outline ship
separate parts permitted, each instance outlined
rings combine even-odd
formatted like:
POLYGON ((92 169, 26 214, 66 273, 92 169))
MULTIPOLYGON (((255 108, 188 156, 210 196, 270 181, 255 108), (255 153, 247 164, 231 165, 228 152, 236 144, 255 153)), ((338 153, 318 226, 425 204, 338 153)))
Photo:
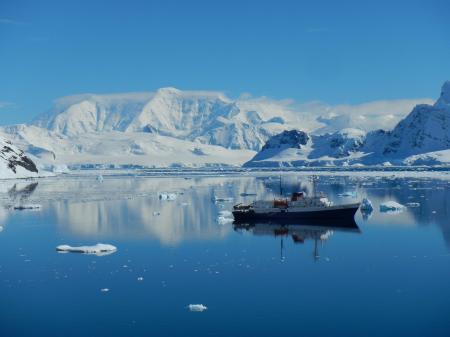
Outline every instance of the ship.
POLYGON ((249 204, 244 204, 240 203, 233 206, 233 214, 235 223, 269 222, 282 223, 305 223, 309 224, 332 223, 336 225, 345 227, 349 224, 354 225, 354 215, 360 206, 360 202, 336 205, 332 202, 322 193, 316 195, 315 193, 311 196, 307 196, 305 192, 293 192, 289 197, 275 198, 271 200, 257 200, 249 204))

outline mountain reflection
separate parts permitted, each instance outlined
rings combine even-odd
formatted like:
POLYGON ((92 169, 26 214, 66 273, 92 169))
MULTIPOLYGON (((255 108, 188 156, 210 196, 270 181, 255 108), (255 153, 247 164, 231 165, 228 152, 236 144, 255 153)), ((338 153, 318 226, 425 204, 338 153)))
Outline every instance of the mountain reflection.
MULTIPOLYGON (((221 240, 234 231, 231 224, 220 225, 217 220, 220 211, 230 210, 235 203, 247 203, 259 198, 270 199, 280 195, 280 177, 277 173, 257 176, 194 177, 187 179, 180 177, 106 177, 102 183, 93 176, 81 177, 66 176, 30 182, 2 182, 0 186, 0 219, 4 224, 15 212, 9 206, 25 202, 42 204, 41 213, 56 224, 61 231, 93 239, 123 238, 154 239, 166 245, 176 245, 185 240, 221 240), (176 193, 176 200, 160 200, 159 193, 176 193)), ((385 176, 381 177, 349 176, 331 176, 320 176, 316 189, 323 192, 336 204, 356 201, 366 197, 372 201, 374 210, 370 217, 363 218, 359 211, 355 218, 359 226, 437 226, 441 231, 446 243, 450 248, 450 190, 448 180, 440 179, 385 176), (406 208, 402 213, 391 215, 379 212, 379 204, 390 199, 405 205, 416 202, 420 207, 406 208)), ((282 174, 281 187, 284 195, 301 190, 312 193, 311 182, 307 173, 282 174)), ((249 231, 256 235, 265 231, 273 236, 275 227, 250 226, 235 229, 249 231)), ((299 234, 298 241, 309 240, 311 236, 299 234)), ((294 241, 293 228, 288 226, 289 235, 294 241)))

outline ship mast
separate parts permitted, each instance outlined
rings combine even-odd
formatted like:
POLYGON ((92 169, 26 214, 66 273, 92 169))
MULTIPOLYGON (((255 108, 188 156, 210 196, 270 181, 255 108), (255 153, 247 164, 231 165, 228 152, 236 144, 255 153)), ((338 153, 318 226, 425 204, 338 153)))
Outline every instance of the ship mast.
POLYGON ((279 184, 280 194, 281 198, 283 196, 282 185, 282 179, 281 172, 279 178, 279 184))

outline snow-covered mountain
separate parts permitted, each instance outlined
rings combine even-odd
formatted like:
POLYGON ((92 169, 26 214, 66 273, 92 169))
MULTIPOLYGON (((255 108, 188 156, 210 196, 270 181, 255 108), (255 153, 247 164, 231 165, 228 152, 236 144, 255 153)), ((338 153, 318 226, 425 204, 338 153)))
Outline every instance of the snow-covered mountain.
POLYGON ((0 138, 0 179, 36 177, 38 174, 38 170, 34 162, 15 146, 11 142, 4 139, 0 138))
POLYGON ((443 85, 440 97, 433 105, 422 104, 417 106, 390 131, 376 130, 367 133, 358 129, 344 129, 340 131, 320 135, 308 134, 302 131, 293 130, 284 132, 269 139, 260 152, 250 161, 244 165, 248 167, 275 166, 305 166, 377 164, 420 165, 450 164, 450 81, 443 85))
MULTIPOLYGON (((234 149, 259 150, 265 140, 276 132, 281 130, 285 119, 278 115, 281 111, 266 112, 243 109, 238 102, 229 99, 219 92, 181 91, 174 88, 162 88, 155 93, 107 95, 81 95, 62 99, 57 101, 55 106, 50 112, 39 117, 32 124, 66 136, 77 136, 88 133, 117 131, 130 133, 137 132, 151 133, 191 141, 234 149)), ((295 125, 302 120, 287 110, 288 120, 295 125)))
POLYGON ((139 165, 153 167, 178 166, 240 165, 251 159, 262 147, 269 138, 285 130, 298 129, 316 135, 341 130, 343 125, 348 128, 357 126, 369 132, 380 125, 393 127, 416 104, 430 101, 426 99, 413 100, 379 101, 356 105, 344 105, 332 106, 317 102, 298 104, 289 100, 275 100, 264 97, 257 98, 245 95, 233 100, 221 92, 203 91, 183 91, 173 88, 162 88, 155 92, 114 94, 87 94, 64 97, 57 100, 51 110, 35 119, 30 125, 15 125, 0 128, 0 135, 20 146, 41 167, 52 167, 62 164, 74 165, 87 164, 139 165))

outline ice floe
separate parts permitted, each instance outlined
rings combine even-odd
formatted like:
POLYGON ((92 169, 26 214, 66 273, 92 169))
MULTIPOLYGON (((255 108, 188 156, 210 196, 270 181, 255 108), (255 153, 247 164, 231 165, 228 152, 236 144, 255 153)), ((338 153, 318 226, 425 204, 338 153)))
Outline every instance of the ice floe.
POLYGON ((232 216, 232 212, 227 210, 221 210, 223 211, 219 211, 219 216, 226 217, 230 217, 232 216))
POLYGON ((217 223, 220 225, 224 225, 230 223, 231 223, 235 220, 232 218, 230 218, 222 216, 218 216, 217 219, 217 223))
POLYGON ((66 252, 81 253, 88 254, 105 255, 113 253, 117 251, 117 247, 113 246, 114 245, 98 243, 96 245, 88 246, 80 246, 60 245, 55 248, 59 252, 66 252))
POLYGON ((213 202, 233 202, 234 198, 232 197, 220 197, 214 196, 213 200, 215 201, 213 202))
POLYGON ((399 213, 403 211, 405 207, 405 206, 401 204, 394 201, 386 201, 388 202, 381 203, 379 207, 380 207, 380 212, 387 213, 399 213))
POLYGON ((349 191, 345 192, 337 195, 340 197, 347 197, 356 198, 357 196, 357 195, 356 191, 349 191))
POLYGON ((205 305, 201 304, 189 304, 188 307, 190 311, 195 312, 202 312, 208 309, 205 305))
POLYGON ((409 202, 405 204, 407 205, 406 206, 411 208, 420 207, 420 203, 416 202, 409 202))

